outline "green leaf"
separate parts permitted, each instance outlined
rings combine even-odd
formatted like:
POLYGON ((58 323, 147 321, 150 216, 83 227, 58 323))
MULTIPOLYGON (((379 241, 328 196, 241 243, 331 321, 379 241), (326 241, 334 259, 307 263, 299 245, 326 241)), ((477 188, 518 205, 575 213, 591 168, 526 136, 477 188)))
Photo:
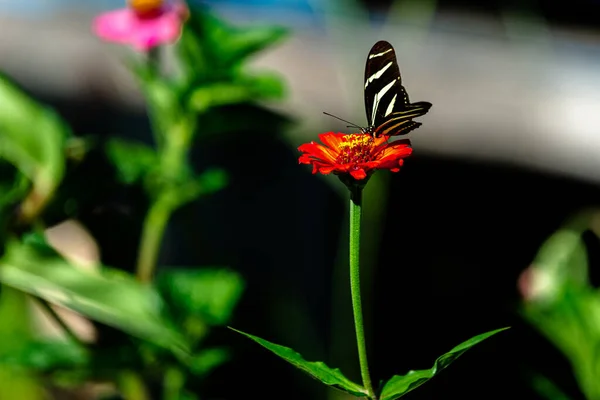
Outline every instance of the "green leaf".
POLYGON ((13 399, 44 399, 41 382, 35 379, 31 371, 27 371, 20 362, 15 362, 18 357, 26 351, 28 343, 33 335, 32 328, 30 323, 31 311, 25 294, 3 285, 0 289, 0 334, 0 382, 10 382, 10 385, 4 384, 0 385, 0 398, 13 399))
POLYGON ((109 158, 118 170, 118 177, 120 181, 126 184, 132 184, 144 178, 146 174, 155 169, 158 165, 158 157, 156 151, 149 146, 145 144, 138 142, 116 138, 109 140, 106 146, 106 151, 109 158))
POLYGON ((269 47, 286 36, 287 30, 281 27, 265 26, 257 26, 237 27, 229 25, 226 21, 209 12, 204 7, 190 7, 190 17, 184 28, 180 49, 187 63, 199 67, 199 72, 205 74, 210 72, 214 76, 230 76, 231 72, 241 65, 248 57, 269 47))
POLYGON ((33 183, 32 194, 24 205, 24 213, 31 217, 37 214, 47 202, 63 177, 65 168, 65 144, 66 138, 70 133, 69 129, 55 112, 38 104, 29 97, 5 76, 0 74, 0 158, 5 159, 19 169, 33 183))
POLYGON ((43 383, 35 378, 31 372, 27 371, 4 364, 0 364, 0 380, 3 384, 0 387, 0 399, 16 399, 39 400, 46 400, 48 397, 45 391, 43 383), (11 384, 4 384, 9 382, 11 384))
POLYGON ((381 392, 379 396, 380 400, 393 400, 401 397, 420 386, 432 378, 444 369, 461 355, 474 346, 488 338, 496 334, 510 328, 503 328, 478 335, 460 344, 445 354, 439 357, 432 368, 425 370, 413 370, 404 376, 396 375, 387 381, 383 383, 381 392))
POLYGON ((562 391, 556 384, 546 377, 540 374, 532 374, 531 379, 532 385, 537 392, 543 397, 549 400, 571 400, 571 398, 562 391))
POLYGON ((346 378, 338 368, 332 369, 322 362, 311 362, 307 361, 298 353, 290 348, 278 345, 252 335, 243 332, 230 327, 234 331, 239 333, 251 339, 283 359, 326 385, 348 393, 358 397, 367 397, 366 389, 346 378))
POLYGON ((199 175, 197 179, 197 183, 199 186, 199 194, 204 195, 214 193, 226 187, 228 183, 228 177, 227 173, 223 169, 215 168, 210 168, 205 171, 199 175))
POLYGON ((227 323, 244 289, 244 283, 240 275, 233 271, 223 268, 201 268, 197 269, 166 269, 157 276, 156 282, 159 289, 168 303, 186 316, 197 316, 204 322, 211 325, 221 325, 227 323))
POLYGON ((258 75, 248 76, 232 81, 225 81, 217 82, 198 87, 191 93, 189 103, 191 108, 199 112, 205 112, 211 108, 240 103, 282 98, 285 92, 282 80, 278 75, 269 73, 265 73, 258 75))
POLYGON ((8 364, 38 371, 43 372, 61 368, 72 368, 83 367, 89 362, 88 353, 80 345, 69 340, 33 340, 28 342, 19 350, 6 355, 0 356, 0 364, 8 364))
POLYGON ((194 356, 188 365, 192 373, 199 376, 204 376, 222 364, 230 360, 231 355, 228 349, 218 347, 206 349, 201 351, 201 353, 194 356))
POLYGON ((172 328, 171 324, 163 315, 164 305, 160 296, 151 287, 141 284, 128 274, 121 271, 105 267, 97 271, 90 271, 77 268, 62 258, 38 235, 28 235, 24 241, 10 240, 7 244, 5 255, 0 259, 0 281, 6 285, 46 300, 51 303, 73 310, 89 318, 120 329, 129 334, 168 348, 177 355, 181 355, 187 351, 188 345, 181 335, 172 328))

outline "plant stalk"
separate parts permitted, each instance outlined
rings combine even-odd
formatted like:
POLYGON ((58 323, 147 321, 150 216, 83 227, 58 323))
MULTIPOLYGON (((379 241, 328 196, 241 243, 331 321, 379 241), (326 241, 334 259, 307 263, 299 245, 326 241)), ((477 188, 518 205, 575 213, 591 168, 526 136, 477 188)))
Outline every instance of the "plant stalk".
POLYGON ((364 386, 370 399, 376 399, 372 384, 368 366, 362 309, 360 287, 360 237, 361 225, 362 203, 362 187, 351 187, 350 212, 350 240, 349 244, 350 280, 352 303, 360 367, 361 375, 364 386))
POLYGON ((162 240, 169 219, 173 210, 172 204, 170 200, 170 196, 163 194, 153 201, 151 205, 144 221, 136 271, 137 279, 144 283, 148 283, 152 281, 158 258, 162 240))

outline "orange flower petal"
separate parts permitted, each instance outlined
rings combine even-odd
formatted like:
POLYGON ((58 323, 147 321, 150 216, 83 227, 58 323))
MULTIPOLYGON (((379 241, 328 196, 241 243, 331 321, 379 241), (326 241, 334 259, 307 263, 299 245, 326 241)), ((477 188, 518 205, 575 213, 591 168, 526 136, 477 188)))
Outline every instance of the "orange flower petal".
POLYGON ((327 133, 319 134, 319 138, 322 143, 338 153, 339 153, 339 145, 344 142, 344 138, 348 135, 341 133, 337 133, 329 132, 327 133))
POLYGON ((320 144, 313 142, 301 145, 298 150, 309 154, 305 154, 317 159, 321 159, 332 163, 334 162, 338 154, 330 149, 320 144))
POLYGON ((360 168, 358 169, 353 169, 350 171, 350 175, 356 179, 359 180, 365 179, 367 176, 367 174, 364 169, 360 168))

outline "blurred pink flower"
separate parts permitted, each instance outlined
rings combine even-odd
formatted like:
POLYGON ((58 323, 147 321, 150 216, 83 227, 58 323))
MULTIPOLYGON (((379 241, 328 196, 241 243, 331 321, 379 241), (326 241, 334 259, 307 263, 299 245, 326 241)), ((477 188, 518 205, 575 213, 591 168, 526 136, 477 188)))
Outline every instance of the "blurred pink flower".
POLYGON ((529 265, 519 276, 517 284, 518 289, 524 301, 529 303, 536 302, 548 302, 555 298, 557 293, 557 278, 551 274, 545 269, 540 268, 534 265, 529 265))
POLYGON ((146 52, 152 48, 162 44, 176 42, 180 35, 183 22, 187 17, 187 6, 180 0, 128 0, 128 7, 103 13, 95 18, 93 24, 93 29, 96 35, 105 40, 118 43, 128 44, 134 47, 137 51, 146 52))

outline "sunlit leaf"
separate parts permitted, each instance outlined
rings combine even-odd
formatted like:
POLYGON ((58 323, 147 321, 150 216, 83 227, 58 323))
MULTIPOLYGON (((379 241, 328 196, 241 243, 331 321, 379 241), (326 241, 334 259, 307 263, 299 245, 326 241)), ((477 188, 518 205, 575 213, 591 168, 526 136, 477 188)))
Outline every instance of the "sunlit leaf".
POLYGON ((149 172, 158 166, 158 157, 155 150, 145 144, 138 142, 116 138, 112 138, 106 145, 106 151, 109 158, 118 170, 118 177, 124 184, 132 184, 140 180, 149 172))
POLYGON ((65 140, 70 133, 69 129, 55 112, 38 104, 30 98, 4 75, 0 75, 0 157, 8 161, 20 170, 33 184, 32 193, 23 205, 23 212, 30 217, 40 212, 41 208, 45 205, 62 179, 65 167, 65 140))
POLYGON ((187 351, 187 344, 180 334, 175 331, 163 315, 164 306, 161 298, 151 287, 141 284, 126 273, 105 267, 98 271, 89 271, 76 268, 60 257, 38 235, 32 235, 24 242, 12 240, 8 243, 6 252, 0 261, 0 281, 4 284, 46 300, 51 303, 71 309, 89 318, 120 329, 125 332, 170 349, 178 354, 187 351))
POLYGON ((380 400, 393 400, 401 397, 420 386, 438 374, 465 352, 469 349, 488 338, 509 328, 503 328, 478 335, 458 345, 448 352, 438 358, 432 368, 424 370, 413 370, 405 375, 396 375, 383 384, 380 396, 380 400))
POLYGON ((247 76, 234 80, 217 82, 197 87, 190 96, 190 106, 198 112, 204 112, 211 108, 216 107, 239 103, 282 98, 284 94, 284 87, 282 79, 277 75, 268 73, 264 73, 259 75, 247 76))
POLYGON ((234 331, 239 333, 251 339, 283 359, 326 385, 330 386, 358 397, 367 397, 366 390, 359 385, 346 378, 338 368, 333 369, 329 367, 322 362, 311 362, 307 361, 298 353, 290 348, 278 345, 252 335, 230 328, 234 331))

